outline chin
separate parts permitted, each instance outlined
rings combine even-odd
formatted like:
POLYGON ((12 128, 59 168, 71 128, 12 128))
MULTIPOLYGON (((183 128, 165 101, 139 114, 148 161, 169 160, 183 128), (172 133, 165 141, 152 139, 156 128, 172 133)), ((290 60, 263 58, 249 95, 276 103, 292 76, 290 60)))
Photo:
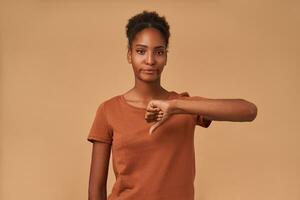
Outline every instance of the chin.
POLYGON ((139 77, 139 79, 145 82, 154 82, 158 80, 160 78, 158 77, 139 77))
POLYGON ((155 82, 159 79, 144 79, 146 78, 142 79, 144 82, 150 82, 148 83, 152 82, 155 82))

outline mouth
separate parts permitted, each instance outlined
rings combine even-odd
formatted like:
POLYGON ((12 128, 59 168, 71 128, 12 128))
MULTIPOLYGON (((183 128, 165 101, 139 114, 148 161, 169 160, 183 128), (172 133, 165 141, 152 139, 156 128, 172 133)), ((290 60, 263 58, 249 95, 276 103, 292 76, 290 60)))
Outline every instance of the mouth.
POLYGON ((144 73, 148 74, 152 74, 156 73, 156 70, 143 70, 144 73))

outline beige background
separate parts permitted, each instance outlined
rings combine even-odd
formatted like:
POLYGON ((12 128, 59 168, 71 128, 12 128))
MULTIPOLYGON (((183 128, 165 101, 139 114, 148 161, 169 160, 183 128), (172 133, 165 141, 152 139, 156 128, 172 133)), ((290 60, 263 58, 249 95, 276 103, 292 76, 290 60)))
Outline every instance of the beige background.
MULTIPOLYGON (((247 1, 234 0, 226 1, 192 1, 183 3, 179 1, 159 1, 150 3, 146 1, 67 1, 21 1, 7 0, 0 3, 1 31, 0 59, 1 69, 1 138, 0 199, 5 200, 23 199, 28 200, 78 200, 87 199, 88 180, 92 145, 86 140, 97 106, 103 101, 115 95, 123 93, 133 86, 133 72, 126 60, 126 45, 125 28, 128 18, 144 9, 155 10, 166 16, 171 26, 170 50, 167 65, 162 76, 162 85, 169 90, 174 90, 180 92, 187 91, 191 94, 211 98, 242 98, 254 102, 258 108, 258 116, 254 122, 213 122, 208 129, 197 127, 195 135, 197 177, 195 181, 196 200, 300 200, 300 189, 299 106, 300 98, 299 94, 300 32, 299 1, 288 0, 284 1, 259 0, 247 1)), ((109 194, 115 179, 110 164, 108 187, 109 194)))

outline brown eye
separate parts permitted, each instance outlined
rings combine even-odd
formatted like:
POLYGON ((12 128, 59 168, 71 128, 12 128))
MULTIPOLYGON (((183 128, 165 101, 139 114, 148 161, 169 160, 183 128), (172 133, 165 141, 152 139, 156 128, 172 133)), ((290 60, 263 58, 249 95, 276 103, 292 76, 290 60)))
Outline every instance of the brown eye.
POLYGON ((135 51, 139 54, 143 55, 145 52, 143 49, 138 49, 135 51))
POLYGON ((163 55, 164 53, 164 51, 162 50, 158 51, 157 52, 158 55, 163 55))

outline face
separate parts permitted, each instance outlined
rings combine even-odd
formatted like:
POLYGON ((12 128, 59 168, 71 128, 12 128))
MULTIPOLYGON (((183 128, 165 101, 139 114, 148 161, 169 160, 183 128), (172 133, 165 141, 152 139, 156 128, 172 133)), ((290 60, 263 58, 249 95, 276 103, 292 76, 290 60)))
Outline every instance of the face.
POLYGON ((161 33, 157 29, 153 28, 145 28, 137 34, 132 42, 131 49, 128 50, 127 58, 129 63, 132 64, 135 76, 137 78, 143 81, 150 82, 156 81, 160 79, 160 76, 167 62, 167 52, 164 38, 161 33))

